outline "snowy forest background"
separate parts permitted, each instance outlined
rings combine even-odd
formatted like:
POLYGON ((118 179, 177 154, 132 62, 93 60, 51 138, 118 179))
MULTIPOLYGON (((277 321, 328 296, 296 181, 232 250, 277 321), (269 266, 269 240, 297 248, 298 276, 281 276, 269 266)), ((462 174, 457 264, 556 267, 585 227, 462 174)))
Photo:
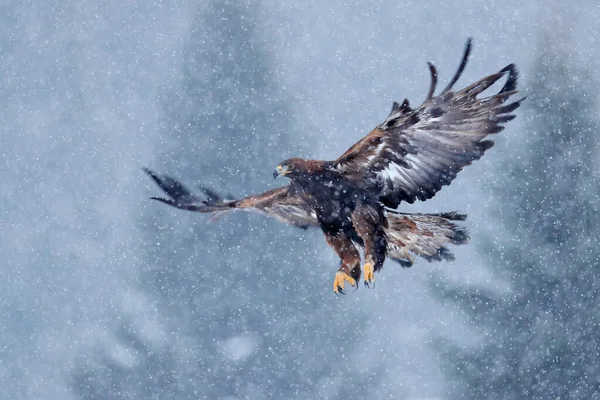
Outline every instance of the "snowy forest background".
POLYGON ((342 3, 270 1, 200 1, 111 2, 95 0, 56 3, 9 1, 0 4, 0 141, 2 174, 0 224, 0 399, 459 399, 600 399, 599 226, 599 92, 600 5, 595 1, 422 2, 356 1, 342 3), (443 86, 455 71, 467 37, 474 37, 474 52, 458 87, 515 62, 521 71, 520 90, 529 97, 491 151, 429 202, 404 208, 416 211, 458 211, 468 213, 472 243, 456 250, 456 262, 431 264, 421 261, 408 271, 388 262, 374 290, 362 289, 338 299, 330 287, 338 262, 318 231, 300 231, 258 215, 234 214, 214 223, 205 216, 170 209, 147 199, 160 192, 140 170, 143 166, 238 196, 276 187, 270 174, 277 162, 291 156, 333 159, 385 118, 393 100, 422 101, 430 84, 426 61, 436 64, 443 86))

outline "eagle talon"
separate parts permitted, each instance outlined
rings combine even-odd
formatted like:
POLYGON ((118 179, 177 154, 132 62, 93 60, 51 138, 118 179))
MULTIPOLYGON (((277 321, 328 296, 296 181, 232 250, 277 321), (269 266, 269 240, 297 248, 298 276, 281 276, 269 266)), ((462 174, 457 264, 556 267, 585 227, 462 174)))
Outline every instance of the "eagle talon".
POLYGON ((366 262, 363 267, 364 279, 364 283, 366 287, 370 289, 375 287, 374 286, 374 280, 375 282, 373 264, 369 262, 366 262))
POLYGON ((334 281, 334 292, 337 296, 338 292, 340 294, 345 294, 344 288, 345 282, 347 282, 352 286, 358 286, 355 279, 354 279, 344 272, 339 270, 336 274, 334 281))

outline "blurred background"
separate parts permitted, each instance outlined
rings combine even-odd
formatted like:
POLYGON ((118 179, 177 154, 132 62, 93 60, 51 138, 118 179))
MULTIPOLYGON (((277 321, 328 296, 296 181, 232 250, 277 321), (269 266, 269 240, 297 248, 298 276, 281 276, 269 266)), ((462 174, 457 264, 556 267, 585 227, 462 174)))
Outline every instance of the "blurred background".
POLYGON ((343 3, 312 1, 65 1, 58 3, 10 1, 0 3, 0 169, 3 183, 0 187, 0 399, 445 399, 600 398, 599 230, 597 217, 600 206, 598 169, 600 8, 598 1, 351 1, 343 3), (215 223, 206 216, 175 210, 147 199, 161 192, 139 169, 144 166, 178 178, 191 187, 201 184, 237 197, 276 187, 271 171, 278 162, 291 156, 334 159, 387 116, 393 100, 420 104, 429 88, 428 60, 437 66, 442 87, 456 71, 467 36, 475 38, 471 60, 457 88, 515 62, 521 71, 520 90, 529 97, 490 152, 429 202, 407 206, 403 210, 436 212, 457 210, 469 214, 470 244, 456 249, 456 262, 434 264, 420 260, 409 270, 389 262, 377 277, 377 287, 335 298, 330 285, 339 262, 318 230, 301 231, 259 215, 232 214, 215 223))

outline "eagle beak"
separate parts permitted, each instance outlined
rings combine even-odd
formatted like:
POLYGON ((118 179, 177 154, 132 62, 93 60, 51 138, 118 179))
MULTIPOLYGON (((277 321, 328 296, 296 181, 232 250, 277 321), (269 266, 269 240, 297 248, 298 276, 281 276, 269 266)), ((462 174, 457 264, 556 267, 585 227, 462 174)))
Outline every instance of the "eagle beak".
POLYGON ((275 179, 280 176, 284 176, 289 174, 291 169, 290 165, 286 165, 282 166, 283 165, 278 165, 275 170, 273 174, 274 178, 275 179))

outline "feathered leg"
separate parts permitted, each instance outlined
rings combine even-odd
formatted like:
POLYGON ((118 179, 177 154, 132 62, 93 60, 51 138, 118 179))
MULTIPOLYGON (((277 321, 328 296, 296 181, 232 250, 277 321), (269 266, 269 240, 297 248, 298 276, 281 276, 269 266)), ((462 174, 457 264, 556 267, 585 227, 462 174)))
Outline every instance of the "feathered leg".
POLYGON ((336 274, 334 282, 334 292, 337 294, 345 294, 344 289, 345 282, 347 282, 353 286, 359 287, 357 282, 360 278, 360 253, 352 241, 343 232, 339 232, 336 234, 325 233, 326 241, 336 252, 340 258, 341 262, 340 268, 336 274))
POLYGON ((352 221, 356 231, 363 241, 365 258, 363 268, 365 286, 371 287, 374 281, 374 273, 381 269, 385 260, 387 249, 387 241, 385 231, 387 225, 387 221, 381 209, 372 206, 364 205, 356 208, 352 214, 352 221))

